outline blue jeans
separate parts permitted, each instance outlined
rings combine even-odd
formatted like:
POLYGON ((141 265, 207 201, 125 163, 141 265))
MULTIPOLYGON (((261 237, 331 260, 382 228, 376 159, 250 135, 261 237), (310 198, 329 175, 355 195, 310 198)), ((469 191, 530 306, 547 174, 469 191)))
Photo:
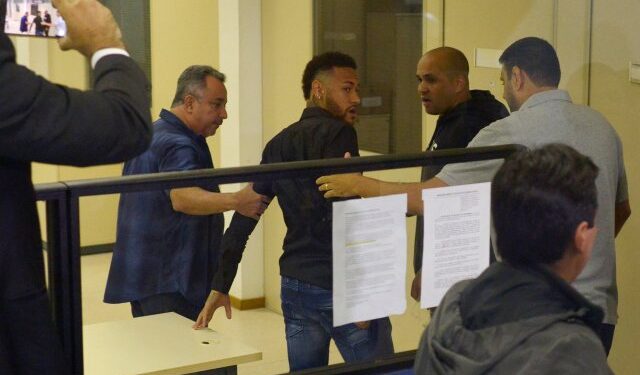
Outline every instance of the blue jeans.
POLYGON ((391 334, 391 326, 389 317, 373 320, 368 329, 361 329, 352 323, 333 328, 332 291, 328 290, 294 279, 283 276, 281 280, 281 299, 285 325, 290 372, 310 368, 328 365, 330 339, 333 338, 345 362, 365 361, 392 355, 394 350, 391 334))

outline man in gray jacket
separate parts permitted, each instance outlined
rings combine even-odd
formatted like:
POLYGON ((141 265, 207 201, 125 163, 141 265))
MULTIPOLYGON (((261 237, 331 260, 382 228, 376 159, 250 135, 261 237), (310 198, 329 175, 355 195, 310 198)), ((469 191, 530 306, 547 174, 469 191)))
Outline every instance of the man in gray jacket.
POLYGON ((458 283, 447 292, 422 338, 415 361, 416 374, 610 374, 603 345, 597 334, 603 318, 603 310, 589 302, 570 285, 584 268, 591 254, 598 229, 594 224, 597 207, 596 178, 599 170, 590 159, 566 145, 550 144, 539 149, 517 153, 505 162, 493 179, 491 200, 498 252, 503 261, 494 263, 477 278, 458 283))

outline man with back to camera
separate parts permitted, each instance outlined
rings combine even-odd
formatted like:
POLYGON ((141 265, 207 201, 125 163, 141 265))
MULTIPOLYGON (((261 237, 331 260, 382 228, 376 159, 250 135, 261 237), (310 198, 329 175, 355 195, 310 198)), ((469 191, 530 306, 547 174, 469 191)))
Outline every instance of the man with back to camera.
MULTIPOLYGON (((333 339, 346 362, 372 359, 394 354, 389 317, 385 318, 333 327, 332 308, 332 206, 317 190, 313 178, 299 178, 254 184, 255 191, 270 197, 277 196, 287 227, 280 264, 282 309, 284 317, 290 371, 327 365, 331 337, 333 339)), ((347 154, 359 156, 356 133, 353 125, 357 118, 357 107, 360 103, 358 79, 355 62, 350 56, 337 52, 328 52, 314 57, 305 67, 302 82, 303 93, 307 104, 299 121, 284 129, 267 144, 263 152, 262 164, 343 157, 347 154)), ((258 221, 235 214, 223 238, 221 265, 214 279, 211 292, 194 328, 205 328, 218 307, 224 306, 228 319, 232 318, 228 294, 249 236, 258 221)))
MULTIPOLYGON (((90 59, 94 75, 93 89, 84 92, 51 83, 15 62, 14 48, 4 31, 0 31, 0 151, 0 319, 0 374, 66 374, 70 372, 62 351, 60 341, 52 323, 45 282, 42 247, 30 168, 30 161, 81 166, 120 162, 139 154, 148 146, 151 136, 151 125, 148 96, 148 82, 143 73, 125 51, 118 27, 109 10, 94 0, 53 0, 53 4, 68 21, 68 36, 57 41, 63 50, 74 49, 90 59)), ((4 23, 6 1, 0 1, 0 24, 4 23)))
POLYGON ((594 224, 598 204, 595 180, 599 170, 592 161, 567 145, 550 144, 536 150, 519 152, 509 157, 495 175, 491 189, 492 217, 496 234, 497 249, 502 261, 494 263, 475 279, 459 282, 449 289, 422 337, 415 360, 415 374, 576 374, 611 374, 601 340, 598 335, 603 316, 602 309, 588 301, 570 285, 578 276, 588 261, 599 229, 594 224))
MULTIPOLYGON (((601 172, 596 182, 598 193, 599 210, 596 219, 596 226, 600 229, 591 260, 572 285, 589 300, 603 309, 605 314, 600 329, 600 336, 608 354, 611 346, 617 318, 617 292, 615 262, 615 238, 631 213, 621 143, 616 131, 600 113, 586 106, 573 104, 568 93, 558 89, 560 78, 560 65, 555 51, 549 43, 537 37, 527 37, 514 42, 504 51, 499 60, 502 65, 501 79, 504 84, 504 96, 512 112, 510 116, 497 121, 480 131, 467 147, 475 147, 508 144, 519 144, 533 148, 549 143, 562 143, 570 145, 593 160, 601 172)), ((325 197, 348 196, 358 195, 366 197, 408 192, 408 211, 422 213, 421 189, 482 182, 489 182, 503 161, 496 160, 467 163, 449 164, 434 178, 422 183, 411 183, 401 184, 384 182, 354 174, 327 176, 317 179, 321 190, 326 191, 325 197)))
MULTIPOLYGON (((418 91, 425 110, 429 115, 439 115, 433 135, 427 147, 427 151, 466 147, 482 128, 499 119, 506 117, 509 113, 503 104, 496 100, 489 91, 469 89, 469 67, 467 59, 461 51, 451 47, 439 47, 429 51, 422 56, 417 65, 418 91)), ((423 238, 423 216, 417 216, 414 252, 414 270, 416 274, 411 289, 411 294, 414 299, 419 300, 420 296, 423 238)), ((442 165, 430 165, 422 167, 421 176, 421 181, 426 181, 437 175, 443 167, 442 165)))
MULTIPOLYGON (((223 211, 233 210, 256 219, 266 208, 265 197, 257 194, 249 186, 235 193, 220 193, 217 183, 203 187, 175 188, 168 191, 162 190, 122 194, 119 206, 116 242, 104 297, 106 303, 130 303, 133 317, 163 313, 172 311, 195 321, 209 293, 212 277, 216 270, 224 224, 223 211)), ((214 135, 226 117, 227 92, 224 83, 226 76, 209 66, 195 65, 187 68, 179 77, 175 96, 170 110, 161 110, 160 119, 154 123, 154 135, 148 151, 126 163, 123 172, 125 176, 146 173, 171 172, 214 168, 206 138, 214 135)))

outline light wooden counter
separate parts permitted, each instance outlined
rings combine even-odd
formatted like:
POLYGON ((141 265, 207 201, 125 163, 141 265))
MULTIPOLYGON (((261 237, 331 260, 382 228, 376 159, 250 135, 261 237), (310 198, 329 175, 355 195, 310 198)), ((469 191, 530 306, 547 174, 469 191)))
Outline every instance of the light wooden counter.
POLYGON ((126 320, 87 325, 83 327, 84 369, 86 375, 145 374, 183 374, 217 368, 223 369, 220 373, 235 373, 236 364, 259 360, 262 358, 262 353, 232 338, 224 336, 210 329, 202 330, 193 330, 191 326, 193 322, 175 313, 166 313, 126 320))

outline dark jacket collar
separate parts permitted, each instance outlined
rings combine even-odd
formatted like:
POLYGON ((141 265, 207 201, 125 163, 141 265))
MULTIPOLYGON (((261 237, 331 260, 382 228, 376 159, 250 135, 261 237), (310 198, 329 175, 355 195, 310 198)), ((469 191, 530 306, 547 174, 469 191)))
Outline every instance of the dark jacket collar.
POLYGON ((308 107, 303 110, 300 120, 301 121, 309 118, 318 117, 323 117, 330 118, 336 120, 341 120, 334 116, 328 111, 322 108, 318 107, 308 107))
POLYGON ((509 113, 506 109, 503 104, 496 100, 489 90, 470 90, 470 96, 469 100, 463 102, 454 107, 450 110, 440 115, 438 119, 438 123, 442 122, 445 123, 455 118, 463 116, 468 116, 472 118, 487 119, 489 123, 509 115, 509 113))

